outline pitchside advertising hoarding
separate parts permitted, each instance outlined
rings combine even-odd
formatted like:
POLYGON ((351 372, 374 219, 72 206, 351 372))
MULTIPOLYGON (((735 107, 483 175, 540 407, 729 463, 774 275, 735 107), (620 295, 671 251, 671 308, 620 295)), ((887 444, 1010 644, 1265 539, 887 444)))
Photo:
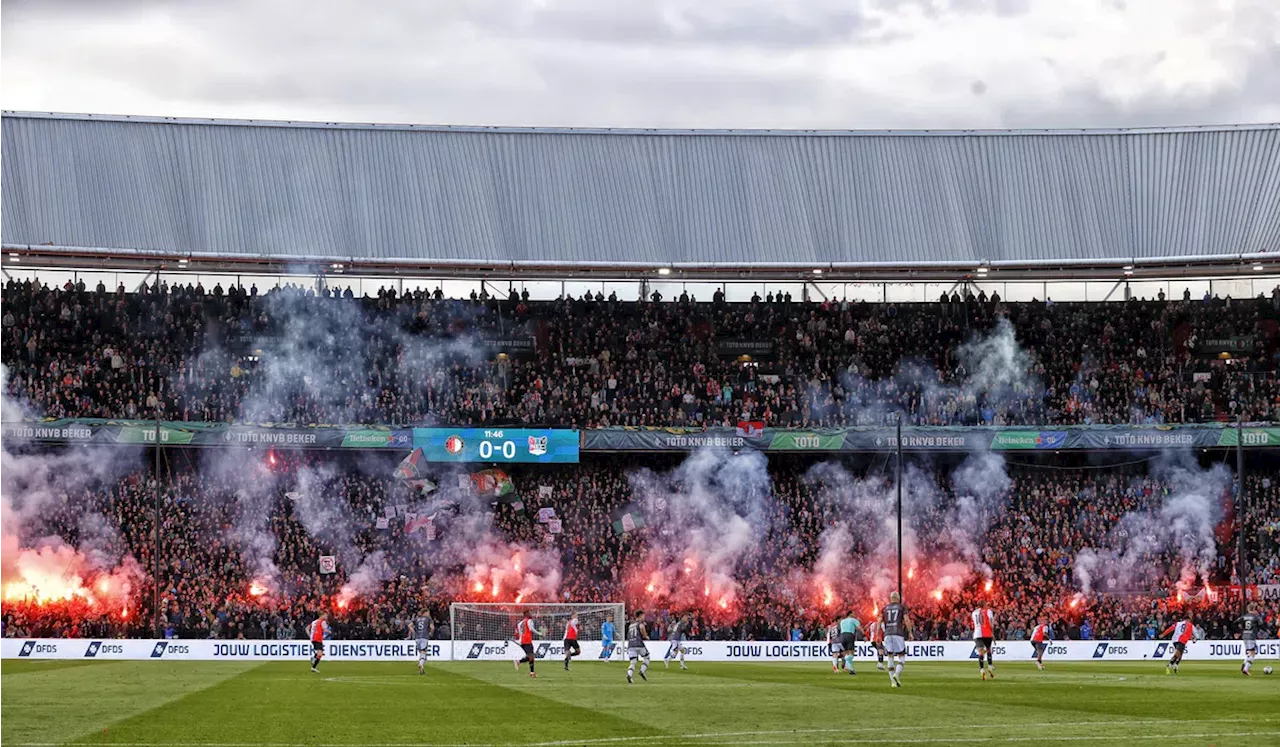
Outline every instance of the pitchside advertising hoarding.
MULTIPOLYGON (((0 658, 11 659, 145 660, 156 661, 307 661, 312 650, 308 641, 248 640, 179 640, 39 639, 5 638, 0 647, 0 658)), ((689 641, 685 643, 687 661, 742 662, 829 662, 831 657, 825 642, 745 641, 689 641)), ((1045 655, 1046 661, 1167 661, 1174 650, 1170 641, 1115 641, 1063 641, 1050 643, 1045 655)), ((414 661, 418 657, 414 641, 326 641, 326 661, 414 661)), ((512 661, 522 655, 520 647, 511 640, 465 641, 431 641, 428 658, 438 661, 512 661)), ((914 641, 907 643, 909 660, 965 662, 978 656, 972 641, 914 641)), ((1190 643, 1184 660, 1242 660, 1245 648, 1240 640, 1204 640, 1190 643)), ((993 644, 996 661, 1032 661, 1034 652, 1028 641, 998 641, 993 644)), ((538 641, 533 645, 539 659, 555 660, 564 658, 563 642, 538 641)), ((606 659, 600 641, 582 641, 580 661, 606 659)), ((1280 640, 1265 640, 1258 643, 1258 659, 1280 660, 1280 640)), ((875 650, 867 643, 858 643, 855 658, 861 662, 875 660, 875 650)), ((661 659, 667 652, 669 643, 655 640, 647 646, 652 659, 661 659)), ((607 658, 618 661, 625 657, 625 642, 614 645, 607 658)))

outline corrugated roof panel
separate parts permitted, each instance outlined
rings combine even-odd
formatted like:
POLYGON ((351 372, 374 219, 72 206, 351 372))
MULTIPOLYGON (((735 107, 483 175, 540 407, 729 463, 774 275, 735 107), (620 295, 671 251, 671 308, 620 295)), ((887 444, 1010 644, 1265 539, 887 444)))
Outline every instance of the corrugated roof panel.
POLYGON ((1280 130, 1275 126, 1134 132, 990 133, 709 133, 503 130, 488 128, 329 127, 302 125, 169 121, 11 114, 3 118, 3 242, 10 243, 253 255, 431 260, 693 263, 814 262, 897 263, 1142 258, 1280 251, 1280 130))

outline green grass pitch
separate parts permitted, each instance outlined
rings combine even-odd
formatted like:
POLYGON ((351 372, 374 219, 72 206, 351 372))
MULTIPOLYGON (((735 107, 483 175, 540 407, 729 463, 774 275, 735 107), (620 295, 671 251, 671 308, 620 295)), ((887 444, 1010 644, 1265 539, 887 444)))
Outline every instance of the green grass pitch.
POLYGON ((102 744, 240 747, 491 745, 629 747, 666 747, 670 745, 868 745, 1022 744, 1280 745, 1280 675, 1262 676, 1259 661, 1253 678, 1243 678, 1236 663, 1186 662, 1179 676, 1166 676, 1160 663, 1059 663, 1040 673, 1027 663, 997 664, 997 680, 980 682, 975 664, 908 663, 902 689, 890 689, 887 677, 864 663, 855 677, 833 673, 826 664, 696 663, 687 673, 654 665, 646 682, 626 683, 623 664, 580 661, 567 673, 557 661, 541 661, 536 681, 504 662, 435 663, 420 677, 415 663, 324 663, 317 675, 304 663, 6 661, 2 662, 1 742, 7 747, 102 744))

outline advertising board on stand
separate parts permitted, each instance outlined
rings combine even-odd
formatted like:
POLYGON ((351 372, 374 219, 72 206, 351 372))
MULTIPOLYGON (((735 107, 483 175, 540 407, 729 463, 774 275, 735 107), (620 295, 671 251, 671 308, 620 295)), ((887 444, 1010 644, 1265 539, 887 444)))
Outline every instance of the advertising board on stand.
MULTIPOLYGON (((35 639, 5 638, 0 646, 0 659, 77 659, 227 661, 306 661, 310 655, 310 643, 300 640, 187 640, 35 639)), ((685 645, 688 662, 830 662, 830 656, 825 642, 747 641, 687 641, 685 645)), ((1167 661, 1173 649, 1168 640, 1054 641, 1046 651, 1046 661, 1167 661)), ((417 660, 414 641, 326 641, 326 661, 405 662, 417 660)), ((512 641, 431 641, 430 659, 438 661, 514 661, 521 649, 512 641)), ((909 660, 961 662, 977 658, 973 641, 909 641, 909 660)), ((1183 660, 1242 660, 1243 644, 1238 640, 1204 640, 1191 643, 1183 660)), ((1032 661, 1032 647, 1028 641, 996 641, 993 647, 996 661, 1032 661)), ((555 660, 563 657, 563 642, 538 640, 534 645, 537 658, 555 660)), ((605 658, 600 641, 582 641, 579 662, 605 658)), ((1280 660, 1280 640, 1258 641, 1259 660, 1280 660)), ((667 641, 649 641, 650 657, 660 660, 669 648, 667 641)), ((866 642, 857 643, 856 660, 875 660, 875 650, 866 642)), ((616 642, 609 658, 617 662, 625 657, 625 642, 616 642)))

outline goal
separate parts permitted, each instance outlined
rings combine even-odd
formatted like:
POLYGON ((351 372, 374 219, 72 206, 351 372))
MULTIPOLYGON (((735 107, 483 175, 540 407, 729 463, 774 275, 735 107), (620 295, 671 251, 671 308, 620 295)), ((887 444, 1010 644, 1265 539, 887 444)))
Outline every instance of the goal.
POLYGON ((540 635, 536 639, 538 656, 559 655, 567 623, 575 612, 578 617, 578 639, 584 643, 595 642, 595 647, 583 646, 583 658, 595 658, 601 655, 602 630, 606 621, 612 621, 615 631, 613 641, 620 642, 626 625, 625 606, 621 603, 571 603, 557 604, 541 603, 521 604, 499 603, 455 603, 450 605, 450 629, 452 653, 455 659, 516 659, 516 627, 524 611, 528 610, 540 635))

